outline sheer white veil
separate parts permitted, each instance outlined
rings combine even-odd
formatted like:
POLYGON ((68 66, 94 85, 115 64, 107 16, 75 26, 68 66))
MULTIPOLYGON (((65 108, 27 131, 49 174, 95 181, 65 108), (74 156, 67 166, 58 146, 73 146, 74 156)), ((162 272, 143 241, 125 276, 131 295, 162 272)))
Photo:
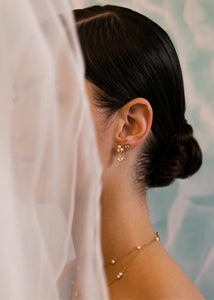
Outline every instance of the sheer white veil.
POLYGON ((102 262, 100 239, 100 208, 99 199, 101 187, 101 168, 98 156, 94 131, 90 115, 84 87, 84 68, 71 11, 71 7, 66 0, 21 0, 17 2, 10 0, 0 0, 0 137, 1 141, 0 154, 0 197, 1 201, 0 218, 0 300, 34 300, 72 299, 105 300, 108 296, 102 262))

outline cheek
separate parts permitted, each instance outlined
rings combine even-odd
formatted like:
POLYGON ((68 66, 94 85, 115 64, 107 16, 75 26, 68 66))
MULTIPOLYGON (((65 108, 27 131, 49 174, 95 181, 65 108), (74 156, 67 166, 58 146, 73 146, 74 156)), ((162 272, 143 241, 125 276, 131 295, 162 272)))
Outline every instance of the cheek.
POLYGON ((113 134, 114 130, 112 125, 108 123, 107 122, 103 113, 96 109, 98 108, 94 106, 92 108, 91 106, 91 111, 94 125, 96 134, 97 143, 100 159, 101 162, 104 168, 107 167, 111 158, 113 146, 113 134))
POLYGON ((108 133, 104 125, 103 126, 104 122, 102 115, 98 112, 97 113, 96 108, 91 108, 92 116, 95 130, 96 134, 97 144, 100 158, 102 163, 104 164, 105 162, 105 158, 107 154, 107 149, 106 145, 108 144, 108 133))
POLYGON ((103 165, 104 166, 105 166, 107 161, 108 161, 110 153, 111 153, 112 145, 111 140, 112 142, 112 136, 113 131, 111 127, 112 126, 107 125, 105 118, 106 117, 104 113, 97 108, 97 106, 95 106, 93 102, 94 100, 93 91, 90 83, 86 80, 86 91, 88 98, 90 110, 92 117, 95 130, 96 134, 97 143, 100 159, 103 165))

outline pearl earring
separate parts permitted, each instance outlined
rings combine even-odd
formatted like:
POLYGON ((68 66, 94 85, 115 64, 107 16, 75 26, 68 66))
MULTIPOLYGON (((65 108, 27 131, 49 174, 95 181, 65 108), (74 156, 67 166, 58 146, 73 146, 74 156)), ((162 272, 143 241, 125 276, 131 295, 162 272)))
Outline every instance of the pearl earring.
POLYGON ((129 143, 128 145, 127 143, 123 148, 121 145, 117 145, 117 151, 119 154, 117 160, 120 162, 124 160, 125 159, 124 152, 124 151, 129 149, 130 147, 129 143))

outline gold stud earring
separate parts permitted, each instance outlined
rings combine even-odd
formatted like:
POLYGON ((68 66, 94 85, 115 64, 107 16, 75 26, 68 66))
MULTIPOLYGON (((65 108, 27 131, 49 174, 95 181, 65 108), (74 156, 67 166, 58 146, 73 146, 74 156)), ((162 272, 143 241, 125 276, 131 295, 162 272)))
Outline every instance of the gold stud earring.
POLYGON ((121 162, 125 159, 124 152, 124 151, 129 149, 130 147, 129 143, 128 145, 127 143, 123 148, 121 145, 117 145, 117 151, 119 154, 117 158, 118 161, 121 162))

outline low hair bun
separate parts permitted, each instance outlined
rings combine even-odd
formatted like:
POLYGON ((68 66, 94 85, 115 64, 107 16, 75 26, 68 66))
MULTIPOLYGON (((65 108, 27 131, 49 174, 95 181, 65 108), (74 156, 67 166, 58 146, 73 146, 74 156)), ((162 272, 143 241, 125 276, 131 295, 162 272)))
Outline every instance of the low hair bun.
MULTIPOLYGON (((151 152, 149 152, 145 157, 145 152, 142 159, 144 166, 144 170, 147 170, 145 178, 146 185, 148 188, 153 187, 161 187, 166 186, 172 183, 176 178, 180 178, 184 179, 189 177, 198 171, 202 163, 202 153, 197 141, 193 136, 193 130, 191 126, 185 122, 181 129, 176 131, 171 137, 167 144, 167 146, 164 151, 163 149, 162 156, 156 147, 150 148, 151 152)), ((140 179, 141 173, 138 171, 139 180, 140 179)))
POLYGON ((181 129, 176 132, 171 138, 168 144, 166 151, 164 152, 160 170, 159 178, 163 185, 167 185, 174 181, 176 178, 180 178, 184 179, 189 177, 193 175, 200 167, 202 163, 202 155, 200 147, 196 140, 193 136, 193 130, 190 124, 184 123, 181 129))

